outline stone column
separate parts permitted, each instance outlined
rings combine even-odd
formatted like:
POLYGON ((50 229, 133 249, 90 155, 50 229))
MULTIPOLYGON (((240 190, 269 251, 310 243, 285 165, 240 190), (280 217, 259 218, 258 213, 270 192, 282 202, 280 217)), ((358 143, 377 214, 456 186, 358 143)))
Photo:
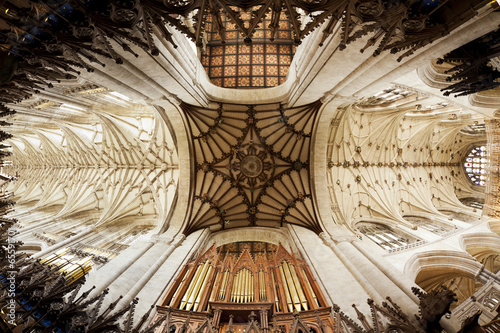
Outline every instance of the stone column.
MULTIPOLYGON (((369 283, 376 291, 379 295, 383 295, 383 299, 388 296, 400 306, 405 313, 417 313, 418 308, 415 302, 404 292, 362 253, 351 243, 356 239, 353 236, 353 239, 349 241, 343 241, 338 243, 338 248, 346 257, 351 263, 356 263, 356 267, 359 272, 365 279, 369 279, 369 283)), ((377 302, 381 303, 379 300, 373 299, 377 302)))
POLYGON ((372 263, 386 276, 397 286, 410 298, 417 304, 419 304, 419 299, 411 290, 412 287, 419 287, 405 276, 403 274, 395 272, 394 269, 391 269, 390 265, 384 258, 380 257, 376 257, 360 245, 358 241, 351 242, 356 249, 368 259, 372 263))
POLYGON ((141 277, 128 292, 123 298, 120 303, 123 304, 128 304, 134 299, 144 286, 158 270, 172 253, 185 239, 185 235, 181 234, 168 243, 170 243, 169 247, 159 256, 153 256, 153 259, 156 259, 152 265, 141 277))
POLYGON ((382 303, 384 300, 380 295, 370 283, 353 264, 353 261, 344 254, 335 243, 330 236, 323 232, 319 236, 323 241, 335 254, 363 288, 366 293, 375 301, 378 303, 382 303))
POLYGON ((101 268, 95 274, 88 277, 86 284, 83 290, 88 290, 91 286, 95 286, 94 291, 88 296, 93 297, 100 293, 111 284, 131 266, 138 260, 155 244, 156 240, 148 240, 150 241, 139 242, 133 246, 125 250, 101 268))

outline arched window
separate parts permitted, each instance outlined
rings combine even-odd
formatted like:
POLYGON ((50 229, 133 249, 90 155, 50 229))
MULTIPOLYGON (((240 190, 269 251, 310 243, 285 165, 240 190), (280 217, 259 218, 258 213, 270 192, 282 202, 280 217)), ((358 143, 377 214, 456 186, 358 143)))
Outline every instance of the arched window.
POLYGON ((477 146, 471 149, 465 160, 464 165, 466 173, 472 182, 477 185, 484 186, 486 182, 486 171, 487 165, 489 161, 487 157, 486 146, 482 145, 483 146, 477 146))
POLYGON ((408 245, 415 242, 420 240, 405 234, 399 234, 384 225, 372 223, 367 223, 359 227, 359 231, 367 237, 378 245, 386 250, 394 249, 408 245))
POLYGON ((465 205, 475 209, 479 209, 482 210, 484 205, 484 199, 480 198, 472 197, 468 197, 466 198, 460 198, 459 200, 465 205))
POLYGON ((429 231, 435 234, 439 235, 443 235, 450 231, 454 229, 452 226, 447 225, 443 225, 435 222, 430 219, 424 217, 414 216, 405 216, 404 218, 418 227, 429 231))
POLYGON ((472 223, 477 222, 478 218, 477 216, 472 215, 459 212, 450 210, 439 210, 439 212, 440 212, 452 219, 455 219, 464 222, 468 223, 472 223))

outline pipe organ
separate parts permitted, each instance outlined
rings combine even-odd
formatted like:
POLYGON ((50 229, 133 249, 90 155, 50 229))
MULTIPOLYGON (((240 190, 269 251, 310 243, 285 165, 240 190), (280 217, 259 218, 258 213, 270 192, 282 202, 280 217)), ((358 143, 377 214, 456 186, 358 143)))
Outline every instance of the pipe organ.
POLYGON ((58 267, 59 272, 64 275, 65 280, 69 281, 69 284, 73 283, 84 276, 92 269, 93 265, 92 260, 92 256, 85 257, 83 258, 79 258, 75 255, 70 253, 70 248, 64 248, 58 252, 44 258, 40 260, 40 263, 48 265, 52 265, 58 267))
POLYGON ((168 310, 175 317, 193 322, 198 315, 205 320, 207 311, 214 314, 212 325, 220 328, 228 325, 230 317, 241 318, 255 312, 261 313, 259 324, 273 322, 269 319, 273 314, 277 315, 275 324, 282 326, 292 325, 291 313, 299 312, 303 315, 315 317, 319 312, 325 321, 333 325, 330 309, 309 267, 304 261, 288 251, 281 245, 257 242, 240 242, 228 244, 217 248, 214 245, 187 263, 180 271, 158 307, 159 314, 168 310))

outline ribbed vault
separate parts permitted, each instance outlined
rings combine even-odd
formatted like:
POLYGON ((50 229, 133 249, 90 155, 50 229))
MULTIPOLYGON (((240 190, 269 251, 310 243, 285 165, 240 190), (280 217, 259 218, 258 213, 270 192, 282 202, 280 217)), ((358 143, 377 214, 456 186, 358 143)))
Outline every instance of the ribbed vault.
POLYGON ((311 135, 321 103, 316 103, 294 108, 286 108, 281 104, 255 105, 220 104, 215 108, 202 108, 183 104, 182 108, 186 115, 191 133, 196 165, 193 196, 194 204, 185 232, 187 234, 206 227, 216 230, 249 226, 266 226, 277 227, 290 223, 302 226, 319 233, 321 229, 313 206, 312 193, 310 182, 310 167, 311 135))
MULTIPOLYGON (((12 172, 19 175, 20 181, 8 184, 15 193, 17 202, 33 209, 56 206, 61 207, 55 215, 54 219, 64 219, 81 212, 94 212, 97 216, 96 226, 108 225, 126 217, 147 218, 163 223, 175 203, 178 175, 178 160, 176 147, 169 128, 163 117, 151 108, 133 102, 122 95, 115 95, 107 89, 88 89, 90 85, 84 84, 67 91, 72 100, 63 106, 53 103, 40 111, 40 118, 44 120, 57 113, 62 107, 73 108, 75 115, 66 121, 53 116, 52 121, 34 123, 32 115, 17 114, 16 122, 23 123, 25 127, 11 126, 14 133, 23 133, 10 140, 14 155, 14 164, 12 172), (89 105, 85 108, 75 108, 75 105, 89 105)), ((21 107, 39 104, 39 99, 21 103, 21 107)))

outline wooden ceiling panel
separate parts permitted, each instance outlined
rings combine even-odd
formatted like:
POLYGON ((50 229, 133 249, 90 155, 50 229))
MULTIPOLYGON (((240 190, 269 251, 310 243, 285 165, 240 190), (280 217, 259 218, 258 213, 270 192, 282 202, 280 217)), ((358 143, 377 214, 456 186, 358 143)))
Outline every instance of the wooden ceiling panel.
POLYGON ((309 182, 310 172, 310 139, 312 127, 316 119, 321 103, 317 102, 309 105, 287 109, 281 104, 253 105, 221 104, 216 108, 208 109, 182 104, 181 108, 185 112, 191 130, 196 168, 194 206, 184 233, 188 234, 208 226, 212 231, 232 228, 254 226, 278 227, 288 223, 300 225, 319 233, 321 228, 312 205, 312 193, 309 182))

